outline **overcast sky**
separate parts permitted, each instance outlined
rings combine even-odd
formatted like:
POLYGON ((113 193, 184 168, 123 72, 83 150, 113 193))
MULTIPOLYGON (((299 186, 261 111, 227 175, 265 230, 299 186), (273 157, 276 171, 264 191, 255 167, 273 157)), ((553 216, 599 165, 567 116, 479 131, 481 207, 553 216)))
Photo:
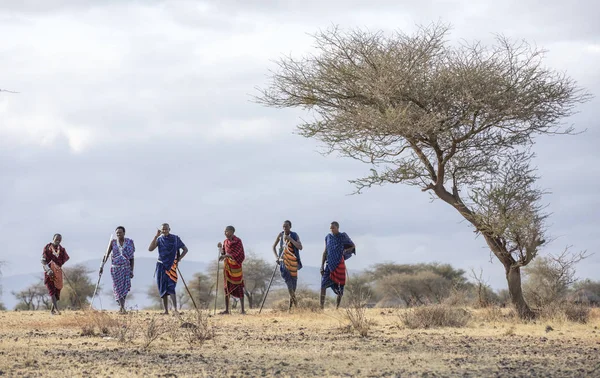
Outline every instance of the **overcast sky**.
POLYGON ((599 141, 600 95, 600 6, 590 1, 386 1, 378 0, 362 1, 158 1, 0 0, 0 88, 21 93, 0 92, 0 225, 4 234, 0 259, 8 262, 4 275, 41 271, 39 260, 41 249, 59 231, 73 262, 101 258, 113 228, 122 224, 138 246, 137 256, 154 256, 146 250, 159 224, 166 221, 190 248, 189 260, 212 261, 226 225, 233 224, 246 247, 266 257, 284 219, 290 219, 304 242, 304 264, 319 266, 323 239, 332 220, 337 220, 358 246, 358 256, 347 263, 350 271, 386 261, 406 263, 439 261, 463 268, 484 268, 484 276, 496 289, 506 286, 502 268, 456 212, 441 201, 432 202, 417 188, 398 185, 372 189, 361 195, 347 195, 354 190, 347 180, 368 174, 369 165, 321 154, 318 143, 293 134, 303 112, 268 109, 250 101, 257 87, 264 86, 272 61, 284 54, 302 55, 311 48, 311 33, 330 27, 413 31, 416 24, 441 20, 453 24, 452 39, 491 41, 495 32, 526 40, 548 50, 546 65, 567 73, 597 97, 579 108, 580 113, 568 121, 586 132, 580 136, 541 138, 535 148, 542 186, 550 189, 551 233, 556 239, 542 253, 557 253, 566 246, 597 253, 578 267, 579 276, 599 279, 600 175, 599 141))

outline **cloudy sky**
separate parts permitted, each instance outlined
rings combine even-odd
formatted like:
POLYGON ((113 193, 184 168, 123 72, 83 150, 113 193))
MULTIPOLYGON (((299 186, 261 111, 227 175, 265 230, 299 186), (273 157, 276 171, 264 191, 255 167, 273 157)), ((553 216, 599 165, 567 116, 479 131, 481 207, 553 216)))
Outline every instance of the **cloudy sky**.
POLYGON ((447 1, 267 1, 151 1, 1 0, 0 5, 0 88, 20 93, 0 92, 0 225, 4 234, 0 259, 8 262, 4 275, 39 271, 39 253, 55 232, 61 232, 73 262, 101 258, 112 230, 123 224, 138 246, 137 256, 154 256, 146 250, 159 224, 167 221, 190 248, 190 259, 207 262, 215 258, 224 227, 233 223, 248 249, 266 257, 284 219, 291 219, 305 244, 304 264, 318 266, 329 222, 337 219, 358 245, 358 256, 349 262, 350 271, 379 262, 447 262, 464 269, 483 267, 484 275, 495 288, 504 287, 503 268, 491 259, 485 245, 446 203, 433 202, 416 188, 395 185, 372 189, 361 195, 348 195, 354 189, 346 180, 366 175, 369 167, 358 162, 318 154, 318 143, 293 134, 303 112, 265 108, 250 101, 257 87, 264 86, 273 60, 284 54, 302 55, 312 47, 311 33, 330 27, 413 31, 416 25, 439 20, 453 24, 452 39, 492 41, 494 32, 529 41, 548 50, 546 65, 566 72, 596 96, 567 121, 586 133, 578 136, 541 138, 536 147, 542 186, 550 188, 551 233, 556 239, 543 253, 557 253, 566 246, 597 253, 579 266, 579 276, 600 279, 599 219, 600 157, 596 148, 600 140, 597 122, 600 117, 600 23, 596 22, 600 7, 589 1, 447 1))

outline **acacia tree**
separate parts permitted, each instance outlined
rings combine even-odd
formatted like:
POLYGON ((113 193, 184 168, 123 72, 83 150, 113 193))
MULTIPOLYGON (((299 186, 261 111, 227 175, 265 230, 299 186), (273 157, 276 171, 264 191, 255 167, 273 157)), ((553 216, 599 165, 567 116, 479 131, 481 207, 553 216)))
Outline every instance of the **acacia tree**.
POLYGON ((346 33, 336 28, 315 34, 316 53, 301 58, 283 57, 271 75, 269 85, 260 91, 257 102, 277 108, 299 107, 310 111, 313 118, 297 126, 301 135, 319 140, 327 146, 327 153, 335 153, 371 164, 371 175, 351 181, 358 191, 376 185, 401 183, 416 186, 455 208, 485 240, 491 251, 504 266, 511 299, 522 318, 534 316, 522 295, 520 269, 531 261, 546 242, 544 223, 547 217, 540 202, 543 192, 535 186, 536 176, 530 164, 533 156, 529 149, 538 135, 572 133, 573 129, 562 124, 560 120, 573 114, 576 105, 589 99, 589 94, 579 88, 571 78, 542 66, 543 51, 522 42, 517 43, 500 36, 492 47, 485 47, 479 42, 451 44, 447 41, 449 26, 437 24, 419 28, 414 36, 398 31, 391 35, 354 30, 346 33))

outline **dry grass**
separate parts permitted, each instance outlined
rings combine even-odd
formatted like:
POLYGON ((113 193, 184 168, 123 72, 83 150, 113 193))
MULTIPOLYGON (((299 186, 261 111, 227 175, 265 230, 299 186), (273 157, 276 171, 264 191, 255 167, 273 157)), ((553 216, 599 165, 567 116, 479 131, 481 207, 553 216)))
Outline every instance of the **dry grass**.
POLYGON ((458 328, 465 327, 471 318, 470 312, 462 308, 451 307, 446 305, 433 305, 431 306, 423 306, 410 309, 405 312, 401 315, 401 319, 406 327, 413 329, 420 328, 425 329, 429 328, 450 327, 458 328))
POLYGON ((510 317, 510 309, 478 310, 468 310, 473 314, 468 326, 461 328, 411 329, 400 324, 397 316, 412 310, 386 309, 365 309, 364 315, 371 321, 367 337, 362 337, 350 326, 347 332, 340 332, 340 324, 346 322, 344 308, 337 311, 328 309, 323 312, 302 311, 281 313, 268 310, 259 315, 252 309, 247 316, 235 315, 198 318, 194 310, 185 312, 180 316, 160 316, 157 312, 138 311, 124 317, 107 311, 105 322, 119 324, 130 322, 130 328, 137 330, 130 342, 122 343, 111 332, 105 337, 94 324, 94 336, 81 336, 82 317, 93 319, 96 315, 67 311, 60 316, 51 317, 47 313, 19 312, 0 312, 0 374, 19 377, 58 376, 130 377, 175 375, 179 377, 226 376, 284 376, 289 377, 372 376, 596 376, 600 362, 600 311, 592 310, 587 324, 572 322, 520 322, 510 317), (153 317, 169 330, 157 337, 144 349, 145 333, 153 317), (194 336, 199 342, 190 343, 185 332, 205 329, 198 324, 206 324, 206 333, 194 336), (199 327, 181 326, 187 322, 199 327))
POLYGON ((590 320, 592 309, 586 306, 575 304, 565 303, 563 304, 550 305, 543 307, 540 311, 540 319, 548 321, 569 322, 575 322, 585 324, 590 320))

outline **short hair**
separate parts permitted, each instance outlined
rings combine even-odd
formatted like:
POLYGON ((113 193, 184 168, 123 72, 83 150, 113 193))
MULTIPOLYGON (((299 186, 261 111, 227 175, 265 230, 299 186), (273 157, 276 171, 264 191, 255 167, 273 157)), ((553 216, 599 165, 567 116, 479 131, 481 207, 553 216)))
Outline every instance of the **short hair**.
POLYGON ((226 227, 226 230, 229 230, 233 232, 234 234, 235 232, 235 227, 231 225, 230 225, 226 227))
POLYGON ((170 225, 167 223, 162 223, 161 227, 164 226, 165 226, 170 229, 170 225))
POLYGON ((118 226, 115 230, 115 232, 119 230, 120 229, 124 232, 122 233, 126 233, 126 231, 124 227, 122 226, 118 226))
POLYGON ((331 221, 331 225, 335 226, 335 227, 339 228, 339 223, 337 221, 333 221, 332 223, 331 221))
POLYGON ((292 227, 292 222, 290 220, 286 220, 285 219, 284 224, 286 223, 289 224, 290 228, 292 227))
POLYGON ((57 236, 61 238, 62 240, 62 235, 59 233, 55 233, 57 234, 54 234, 53 238, 54 240, 57 236))

